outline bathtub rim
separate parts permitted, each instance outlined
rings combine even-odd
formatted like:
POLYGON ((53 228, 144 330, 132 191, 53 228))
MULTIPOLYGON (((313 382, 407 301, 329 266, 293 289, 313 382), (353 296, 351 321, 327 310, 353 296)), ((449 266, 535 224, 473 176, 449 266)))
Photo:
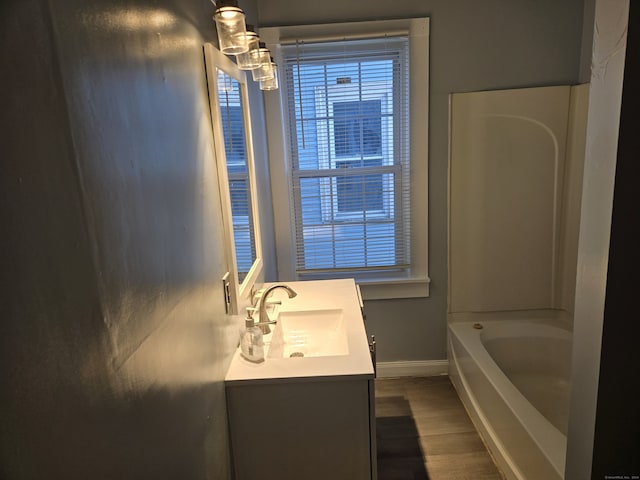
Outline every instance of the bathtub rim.
MULTIPOLYGON (((571 333, 565 328, 550 324, 546 315, 542 319, 529 316, 516 319, 507 317, 489 320, 490 316, 482 314, 481 318, 466 315, 466 319, 448 322, 449 369, 454 369, 465 395, 469 400, 482 425, 494 445, 496 450, 517 478, 525 478, 510 456, 498 434, 493 430, 477 400, 470 389, 464 374, 458 364, 458 359, 451 336, 455 335, 492 387, 511 410, 518 423, 527 433, 560 478, 564 478, 564 473, 566 458, 566 437, 527 400, 496 363, 482 344, 481 333, 487 334, 488 330, 473 329, 474 319, 489 327, 494 324, 509 328, 523 328, 529 332, 534 331, 539 337, 541 332, 551 333, 554 338, 570 338, 571 333), (540 443, 545 441, 546 445, 540 443)), ((514 335, 499 333, 491 338, 497 338, 514 335)))
MULTIPOLYGON (((506 452, 502 443, 499 437, 482 411, 479 407, 476 399, 471 393, 465 378, 460 373, 460 369, 455 358, 452 358, 449 362, 449 376, 456 391, 476 428, 480 434, 483 441, 487 446, 490 454, 500 469, 505 479, 510 480, 526 480, 524 476, 512 459, 506 452)), ((452 347, 450 340, 448 347, 452 347)))

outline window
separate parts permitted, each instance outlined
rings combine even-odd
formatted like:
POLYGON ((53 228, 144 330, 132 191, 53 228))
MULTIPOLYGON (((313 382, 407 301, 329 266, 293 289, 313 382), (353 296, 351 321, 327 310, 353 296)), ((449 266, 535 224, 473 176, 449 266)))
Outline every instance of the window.
POLYGON ((355 276, 361 285, 379 285, 378 294, 364 295, 371 298, 390 296, 426 296, 428 292, 426 253, 426 186, 428 71, 428 19, 261 29, 260 34, 277 54, 282 82, 279 99, 266 95, 270 159, 283 158, 282 162, 272 162, 272 178, 280 280, 355 276), (386 288, 394 283, 402 284, 401 295, 386 288), (421 56, 414 77, 412 58, 421 56), (416 140, 412 132, 421 132, 416 140))
POLYGON ((320 274, 353 275, 384 270, 401 271, 407 267, 410 251, 406 240, 409 231, 408 184, 409 159, 407 127, 408 123, 407 86, 407 39, 384 39, 316 43, 307 47, 296 45, 282 48, 286 85, 285 105, 288 109, 293 202, 293 217, 296 223, 296 273, 302 278, 320 274))

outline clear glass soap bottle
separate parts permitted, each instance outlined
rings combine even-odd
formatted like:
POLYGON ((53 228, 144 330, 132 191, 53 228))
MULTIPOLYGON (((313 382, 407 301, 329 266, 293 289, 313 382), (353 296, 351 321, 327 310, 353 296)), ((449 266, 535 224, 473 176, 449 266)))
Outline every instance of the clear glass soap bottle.
POLYGON ((264 361, 264 347, 263 334, 260 328, 256 326, 252 316, 255 309, 250 307, 246 308, 245 329, 242 333, 240 342, 241 354, 244 358, 252 362, 259 363, 264 361))

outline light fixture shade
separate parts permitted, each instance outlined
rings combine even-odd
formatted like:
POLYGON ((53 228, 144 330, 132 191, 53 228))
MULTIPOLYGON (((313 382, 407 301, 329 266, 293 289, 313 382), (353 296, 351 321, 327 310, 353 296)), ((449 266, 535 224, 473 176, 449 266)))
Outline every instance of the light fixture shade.
POLYGON ((259 66, 252 70, 252 76, 254 81, 260 81, 269 79, 274 77, 272 65, 272 61, 270 53, 263 42, 259 42, 259 48, 257 51, 257 55, 260 62, 259 66))
POLYGON ((219 44, 219 48, 222 53, 229 55, 237 55, 245 52, 248 50, 246 34, 245 17, 244 13, 238 6, 237 0, 217 0, 217 8, 214 15, 219 44))
POLYGON ((265 91, 276 90, 279 88, 278 77, 277 65, 276 65, 271 58, 271 68, 273 73, 273 77, 262 80, 259 82, 261 90, 267 90, 265 91))
POLYGON ((259 48, 259 38, 252 25, 246 25, 247 52, 238 54, 236 58, 238 67, 243 70, 252 70, 259 67, 260 63, 260 60, 257 52, 259 48))

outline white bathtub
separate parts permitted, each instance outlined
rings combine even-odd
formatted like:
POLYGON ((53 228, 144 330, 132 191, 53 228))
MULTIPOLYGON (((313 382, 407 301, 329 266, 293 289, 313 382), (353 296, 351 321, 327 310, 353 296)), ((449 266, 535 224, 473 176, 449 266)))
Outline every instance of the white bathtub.
POLYGON ((522 480, 555 480, 564 478, 571 346, 571 334, 568 329, 556 325, 566 325, 566 318, 553 311, 533 312, 462 314, 452 314, 449 324, 449 366, 451 378, 459 394, 507 478, 522 480), (474 329, 474 323, 482 324, 482 329, 474 329))

